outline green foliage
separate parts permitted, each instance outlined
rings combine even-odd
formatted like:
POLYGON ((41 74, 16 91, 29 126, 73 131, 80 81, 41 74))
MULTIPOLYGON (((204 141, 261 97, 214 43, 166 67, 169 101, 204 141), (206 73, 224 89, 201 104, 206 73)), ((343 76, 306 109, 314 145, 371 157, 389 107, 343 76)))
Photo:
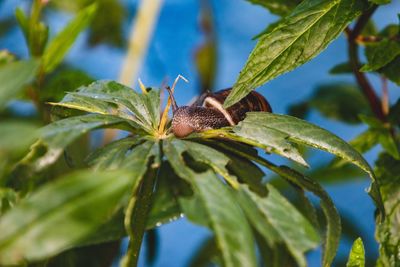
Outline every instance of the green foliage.
POLYGON ((352 73, 352 68, 350 64, 351 63, 346 62, 335 65, 329 72, 331 74, 348 74, 352 73))
MULTIPOLYGON (((359 116, 361 114, 370 114, 371 112, 367 102, 358 88, 350 84, 329 84, 327 85, 323 85, 316 88, 312 96, 308 98, 308 100, 297 105, 291 108, 294 111, 302 107, 300 115, 301 117, 305 117, 305 116, 311 108, 319 111, 325 117, 352 124, 359 123, 361 122, 359 116)), ((338 69, 332 69, 337 73, 338 69)))
POLYGON ((65 96, 66 92, 70 92, 74 91, 79 87, 83 85, 87 85, 93 82, 93 78, 84 72, 80 70, 69 68, 64 68, 49 77, 43 87, 40 96, 42 101, 51 102, 56 102, 61 101, 64 96, 65 96))
POLYGON ((96 11, 97 6, 95 4, 86 8, 79 12, 77 16, 49 43, 44 52, 43 57, 43 66, 42 64, 43 71, 47 73, 53 70, 60 64, 66 53, 72 45, 79 34, 82 30, 86 27, 93 17, 96 11))
POLYGON ((272 13, 280 16, 284 16, 290 13, 301 1, 302 0, 272 0, 274 1, 266 0, 247 0, 253 4, 256 4, 262 6, 266 8, 272 13))
POLYGON ((400 45, 397 41, 389 40, 385 39, 376 44, 372 44, 367 46, 366 51, 366 56, 368 60, 368 64, 364 65, 361 69, 361 71, 374 71, 379 69, 385 66, 396 58, 400 53, 400 45))
POLYGON ((400 241, 399 230, 400 224, 398 219, 400 215, 400 207, 399 203, 400 195, 400 161, 395 159, 386 153, 382 153, 379 157, 376 163, 376 173, 379 180, 381 190, 386 210, 386 220, 376 228, 376 234, 377 238, 380 243, 380 255, 378 259, 377 266, 398 266, 400 262, 399 254, 400 250, 400 241))
MULTIPOLYGON (((0 117, 8 119, 0 123, 0 259, 0 265, 96 266, 110 263, 116 254, 119 240, 127 235, 130 241, 127 252, 121 262, 121 266, 136 266, 145 232, 184 216, 194 223, 210 229, 213 234, 201 249, 192 266, 204 266, 211 262, 224 266, 258 266, 259 261, 268 266, 307 266, 305 254, 322 243, 322 266, 332 266, 342 233, 341 217, 332 200, 319 182, 334 183, 349 181, 361 177, 364 170, 372 180, 370 193, 376 204, 376 234, 380 252, 377 267, 396 266, 400 264, 399 217, 399 147, 399 102, 391 106, 385 86, 381 97, 375 93, 363 71, 373 72, 400 85, 399 25, 390 24, 378 33, 371 16, 377 6, 391 2, 386 0, 318 0, 248 1, 264 7, 281 18, 259 35, 259 40, 237 80, 233 90, 224 105, 230 106, 256 88, 276 77, 305 63, 317 55, 346 28, 349 45, 349 60, 330 69, 332 74, 354 74, 358 85, 338 83, 318 87, 310 97, 292 109, 303 118, 311 108, 318 110, 322 116, 350 124, 363 123, 368 127, 348 144, 332 133, 308 122, 291 116, 261 112, 248 112, 245 119, 235 126, 195 133, 181 140, 171 134, 171 122, 161 120, 161 93, 157 88, 148 88, 139 93, 114 81, 93 81, 86 73, 64 66, 63 59, 77 37, 86 27, 90 27, 89 44, 96 44, 101 41, 121 46, 122 39, 121 28, 125 14, 121 4, 115 0, 49 1, 33 0, 29 14, 17 8, 15 15, 25 38, 31 59, 22 60, 6 51, 0 51, 0 117), (76 16, 47 44, 49 26, 40 20, 46 7, 76 12, 76 16), (6 108, 8 102, 21 96, 32 101, 38 113, 33 122, 16 116, 6 108), (122 130, 129 136, 87 150, 90 132, 106 128, 122 130), (323 150, 337 157, 329 166, 323 164, 306 171, 302 167, 309 167, 307 147, 323 150), (381 152, 373 170, 361 155, 378 144, 381 152), (358 45, 365 45, 367 63, 361 68, 357 52, 358 45), (289 162, 277 166, 269 160, 269 154, 275 154, 289 162), (295 198, 283 196, 280 192, 288 186, 294 187, 295 198), (79 156, 69 152, 75 147, 79 148, 79 156), (267 184, 265 177, 267 172, 273 172, 267 184), (352 27, 346 26, 361 14, 352 27), (308 192, 316 196, 310 201, 308 192), (103 257, 89 258, 100 253, 103 257), (37 125, 44 125, 38 132, 37 125)), ((214 64, 217 57, 212 21, 209 13, 202 16, 202 24, 207 40, 197 53, 198 68, 205 84, 211 84, 215 73, 214 64)), ((347 266, 364 266, 365 258, 362 240, 357 238, 350 253, 347 266)), ((357 226, 344 217, 343 230, 345 236, 355 239, 357 226)), ((156 243, 153 235, 150 244, 153 259, 156 243)))
POLYGON ((0 109, 4 108, 5 104, 10 100, 15 97, 24 89, 24 85, 26 85, 33 80, 38 69, 38 62, 35 60, 31 60, 29 61, 18 61, 6 64, 0 67, 0 80, 3 81, 0 86, 0 109), (12 79, 9 78, 12 77, 12 79))
MULTIPOLYGON (((119 220, 124 219, 126 232, 132 237, 128 256, 124 259, 123 264, 136 262, 144 229, 175 218, 183 211, 193 220, 213 229, 223 264, 231 266, 256 266, 256 259, 252 227, 257 230, 272 248, 285 244, 293 257, 300 266, 306 266, 304 253, 318 245, 319 237, 311 223, 272 187, 261 184, 259 179, 245 177, 253 174, 239 171, 230 165, 231 158, 242 161, 253 168, 260 178, 260 169, 256 168, 252 161, 263 165, 300 187, 315 193, 320 199, 328 224, 323 263, 325 267, 331 263, 336 251, 340 234, 340 220, 331 200, 321 186, 288 167, 273 165, 247 148, 233 150, 223 143, 209 140, 215 134, 239 142, 243 142, 266 149, 270 152, 281 154, 275 147, 286 139, 289 149, 295 143, 308 145, 327 151, 344 158, 370 173, 369 167, 356 151, 339 138, 320 128, 298 119, 287 116, 267 113, 249 113, 246 119, 236 127, 209 131, 192 135, 191 140, 180 140, 159 131, 159 91, 154 89, 144 94, 138 94, 129 88, 114 82, 100 81, 68 94, 62 101, 53 105, 69 109, 77 109, 88 113, 61 119, 43 128, 40 132, 40 144, 46 147, 46 152, 38 157, 31 157, 35 170, 41 170, 56 160, 66 146, 85 133, 100 127, 115 127, 130 131, 133 136, 112 143, 90 155, 87 161, 96 171, 117 169, 130 174, 130 185, 124 189, 132 193, 129 202, 126 194, 119 198, 119 205, 113 204, 113 213, 109 213, 110 224, 103 219, 94 226, 92 222, 85 225, 85 231, 76 233, 80 237, 72 236, 51 249, 32 253, 26 250, 26 260, 37 260, 53 255, 77 244, 90 244, 119 239, 125 232, 119 220), (182 178, 191 189, 189 195, 176 197, 174 192, 183 192, 183 184, 172 181, 182 178), (250 137, 245 135, 251 125, 256 125, 265 131, 270 131, 274 139, 265 136, 256 128, 251 128, 255 134, 250 137), (172 168, 168 169, 159 157, 161 151, 172 168), (125 219, 116 213, 117 209, 125 205, 125 219), (167 176, 160 175, 160 181, 154 176, 162 170, 167 176), (97 228, 105 236, 92 235, 97 228), (176 189, 169 191, 167 186, 175 183, 176 189), (222 183, 218 176, 224 177, 227 184, 222 183), (159 184, 154 192, 152 183, 159 184), (241 183, 249 183, 250 190, 241 183), (237 224, 241 226, 241 231, 236 231, 237 224), (269 225, 269 229, 264 229, 263 225, 269 225)), ((43 235, 31 238, 32 242, 52 242, 52 236, 43 235)), ((46 198, 52 198, 53 190, 62 190, 59 184, 67 178, 48 185, 52 194, 46 198)), ((7 253, 15 253, 19 248, 17 240, 15 246, 7 247, 7 253)), ((54 209, 64 210, 64 201, 54 203, 54 209)), ((10 212, 0 222, 9 225, 8 216, 17 216, 10 212)), ((49 228, 52 221, 45 221, 45 226, 49 228)), ((78 176, 76 184, 80 183, 83 176, 78 176)), ((65 213, 62 218, 66 221, 69 214, 65 213)), ((30 222, 19 218, 22 224, 30 222)), ((291 159, 290 155, 282 155, 291 159)), ((25 235, 21 233, 21 241, 25 235)), ((29 156, 24 161, 29 161, 29 156)))
POLYGON ((319 236, 308 220, 298 211, 282 196, 272 186, 268 186, 268 197, 264 198, 260 197, 244 188, 241 193, 248 197, 262 214, 267 222, 272 225, 275 230, 278 234, 279 238, 284 240, 293 256, 296 260, 299 266, 306 266, 306 261, 303 254, 309 250, 315 248, 319 242, 319 236))
POLYGON ((391 2, 391 0, 370 0, 368 1, 375 4, 382 5, 387 4, 391 2))
POLYGON ((350 22, 359 15, 365 6, 363 1, 355 0, 316 1, 312 0, 305 0, 293 10, 293 12, 282 20, 279 25, 275 27, 273 31, 260 37, 245 66, 241 72, 232 92, 228 97, 224 104, 225 108, 231 106, 257 87, 278 76, 279 75, 289 71, 313 58, 323 50, 331 41, 335 39, 348 24, 350 22))
POLYGON ((354 241, 354 242, 350 252, 348 261, 346 265, 346 267, 364 267, 365 265, 365 253, 363 243, 360 237, 354 241))
POLYGON ((89 25, 89 37, 88 41, 90 45, 97 45, 103 43, 114 45, 119 47, 124 46, 123 40, 124 41, 122 29, 124 21, 127 17, 127 15, 123 5, 120 1, 116 0, 77 0, 73 1, 65 0, 60 0, 56 1, 50 1, 50 7, 64 11, 77 12, 94 3, 97 5, 97 11, 94 16, 89 25))
POLYGON ((95 173, 88 171, 83 171, 72 174, 42 188, 33 194, 3 216, 0 221, 0 227, 2 234, 0 238, 0 262, 4 265, 15 265, 20 264, 27 260, 35 260, 54 255, 59 252, 77 244, 82 237, 94 231, 111 216, 126 198, 130 187, 134 182, 132 173, 119 171, 95 173))

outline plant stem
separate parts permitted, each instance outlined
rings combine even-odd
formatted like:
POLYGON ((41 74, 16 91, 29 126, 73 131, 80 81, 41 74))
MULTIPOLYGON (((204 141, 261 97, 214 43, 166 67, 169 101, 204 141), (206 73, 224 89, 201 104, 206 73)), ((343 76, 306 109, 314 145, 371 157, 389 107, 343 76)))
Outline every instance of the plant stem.
POLYGON ((389 96, 387 79, 385 77, 381 76, 382 86, 382 109, 386 117, 389 113, 389 96))
POLYGON ((373 88, 366 77, 363 73, 359 71, 360 65, 358 54, 358 49, 357 38, 360 34, 362 30, 378 6, 375 5, 362 14, 351 31, 348 30, 348 51, 350 63, 354 74, 357 81, 363 93, 366 97, 368 101, 373 112, 377 118, 384 122, 386 121, 386 117, 382 109, 381 102, 375 92, 373 88))
POLYGON ((132 29, 130 36, 128 51, 124 61, 123 67, 120 74, 119 81, 125 85, 130 86, 136 79, 138 74, 139 68, 141 64, 147 49, 151 34, 152 34, 163 0, 142 0, 139 7, 137 15, 136 15, 134 27, 132 29))
MULTIPOLYGON (((129 38, 128 50, 124 60, 118 81, 127 86, 131 86, 137 78, 139 70, 148 47, 151 35, 152 35, 157 18, 163 2, 163 0, 141 0, 139 6, 129 38)), ((105 129, 102 144, 105 145, 114 139, 118 131, 114 129, 105 129)))
POLYGON ((125 256, 121 265, 125 267, 136 267, 138 262, 139 255, 146 226, 148 212, 149 212, 152 201, 152 197, 156 181, 157 173, 158 168, 151 168, 151 161, 149 164, 149 169, 143 178, 140 187, 137 191, 137 195, 133 195, 128 205, 127 211, 125 219, 125 226, 129 236, 130 240, 127 252, 125 256))

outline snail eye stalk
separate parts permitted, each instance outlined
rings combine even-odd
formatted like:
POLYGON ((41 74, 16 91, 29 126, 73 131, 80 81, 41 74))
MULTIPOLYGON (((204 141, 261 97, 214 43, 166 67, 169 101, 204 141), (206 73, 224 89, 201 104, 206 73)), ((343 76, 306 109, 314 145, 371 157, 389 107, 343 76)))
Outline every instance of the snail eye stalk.
POLYGON ((175 114, 175 113, 178 108, 177 104, 175 100, 172 92, 170 87, 168 85, 166 88, 167 92, 168 91, 171 101, 173 114, 175 114))

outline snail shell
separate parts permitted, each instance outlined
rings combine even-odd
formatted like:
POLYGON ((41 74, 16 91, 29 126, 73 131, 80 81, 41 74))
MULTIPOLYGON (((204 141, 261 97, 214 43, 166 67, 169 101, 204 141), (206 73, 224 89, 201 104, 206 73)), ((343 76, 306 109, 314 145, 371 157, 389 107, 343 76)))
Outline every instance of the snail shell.
POLYGON ((238 102, 225 110, 222 106, 225 100, 231 91, 231 88, 226 89, 211 93, 210 92, 202 94, 192 105, 179 107, 177 106, 171 91, 167 88, 171 98, 173 107, 172 131, 175 136, 182 138, 193 132, 200 132, 205 130, 222 128, 223 127, 236 125, 236 124, 244 119, 247 112, 252 111, 257 111, 272 112, 270 105, 264 97, 258 93, 253 91, 238 102))

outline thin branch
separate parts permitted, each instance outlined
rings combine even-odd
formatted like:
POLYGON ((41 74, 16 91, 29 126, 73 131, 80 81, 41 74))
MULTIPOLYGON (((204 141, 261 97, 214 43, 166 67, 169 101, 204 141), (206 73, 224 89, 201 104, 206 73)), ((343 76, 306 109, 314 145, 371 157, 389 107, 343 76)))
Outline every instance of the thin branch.
POLYGON ((146 228, 146 224, 152 201, 153 193, 159 169, 151 167, 151 164, 148 164, 149 170, 143 178, 139 189, 133 193, 128 205, 125 217, 124 224, 130 240, 127 252, 121 263, 121 266, 126 267, 136 267, 138 262, 141 245, 146 228))
POLYGON ((358 37, 377 7, 378 6, 374 6, 368 10, 360 16, 353 29, 353 30, 347 29, 348 39, 348 50, 350 63, 357 82, 361 89, 363 93, 366 97, 375 116, 382 121, 386 121, 386 117, 382 109, 381 102, 370 83, 366 77, 365 74, 359 71, 360 67, 358 52, 357 37, 358 37))

